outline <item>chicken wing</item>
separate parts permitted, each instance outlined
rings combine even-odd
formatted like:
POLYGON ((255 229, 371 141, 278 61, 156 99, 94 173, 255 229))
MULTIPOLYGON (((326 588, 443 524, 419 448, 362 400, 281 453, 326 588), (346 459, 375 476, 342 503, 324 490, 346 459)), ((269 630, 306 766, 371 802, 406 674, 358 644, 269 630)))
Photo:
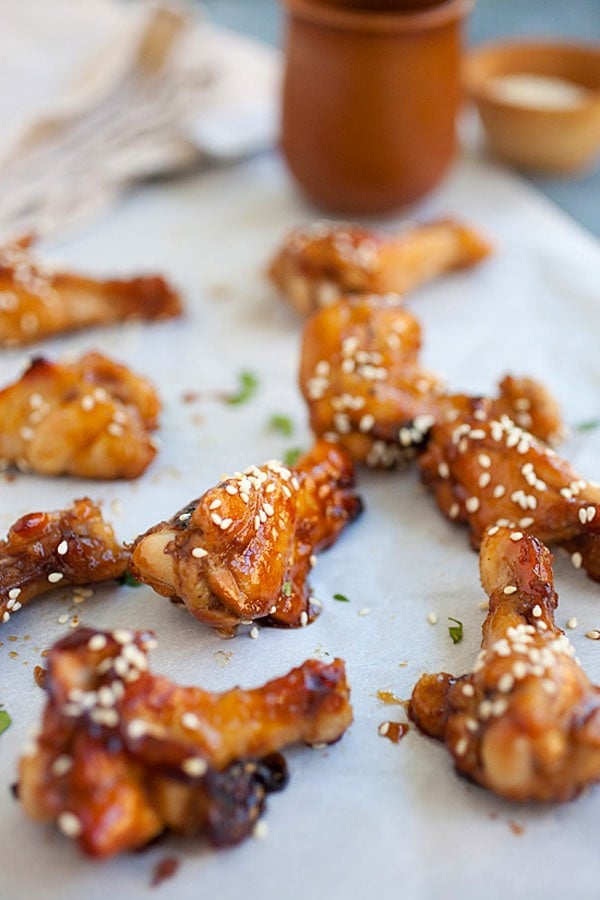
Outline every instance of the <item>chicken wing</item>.
POLYGON ((130 554, 116 541, 112 527, 103 520, 100 510, 89 498, 75 500, 70 509, 52 512, 33 512, 22 517, 13 524, 6 538, 0 542, 0 622, 7 623, 13 614, 36 597, 58 587, 89 584, 118 578, 125 574, 130 554))
POLYGON ((170 521, 161 523, 136 539, 133 546, 130 568, 135 577, 162 595, 184 604, 192 615, 216 629, 225 636, 232 636, 239 624, 250 624, 259 618, 265 624, 287 627, 305 626, 317 615, 317 608, 310 602, 307 574, 316 562, 315 553, 331 545, 347 523, 353 520, 361 510, 361 503, 354 489, 352 463, 341 449, 321 441, 291 469, 274 460, 226 478, 178 513, 170 521))
POLYGON ((109 324, 130 319, 151 320, 169 318, 180 315, 182 310, 180 297, 171 285, 161 276, 146 276, 125 280, 99 280, 63 272, 53 272, 34 259, 30 251, 32 239, 28 238, 0 248, 0 345, 11 346, 27 344, 51 336, 91 326, 109 324))
POLYGON ((492 251, 488 242, 471 228, 451 220, 443 220, 425 225, 411 226, 394 235, 386 235, 348 224, 320 221, 310 226, 293 230, 270 264, 269 277, 291 304, 303 317, 321 306, 327 306, 347 294, 394 294, 398 303, 404 294, 448 271, 475 265, 492 251))
POLYGON ((600 580, 600 486, 582 479, 568 463, 505 415, 496 418, 488 402, 472 401, 470 415, 453 422, 440 422, 433 427, 427 447, 418 459, 423 479, 434 491, 440 509, 450 520, 469 524, 472 547, 478 548, 487 526, 505 525, 531 532, 546 543, 559 545, 570 551, 574 565, 585 569, 591 578, 600 580))
POLYGON ((337 660, 328 665, 312 660, 253 691, 235 688, 219 695, 194 687, 181 687, 148 671, 146 650, 153 644, 151 634, 120 629, 105 633, 81 629, 56 644, 50 652, 46 687, 48 699, 39 736, 24 752, 20 762, 18 794, 27 815, 36 820, 53 821, 90 856, 106 857, 145 845, 165 829, 187 834, 204 833, 214 845, 232 845, 246 837, 262 812, 266 792, 284 786, 285 762, 274 754, 291 743, 330 744, 339 740, 353 719, 343 661, 337 660))
MULTIPOLYGON (((313 314, 304 326, 300 372, 300 386, 309 408, 311 426, 315 434, 341 444, 355 461, 378 467, 392 467, 415 454, 422 446, 433 423, 439 420, 452 420, 469 408, 471 399, 465 395, 447 393, 439 377, 421 366, 418 359, 421 342, 420 325, 407 311, 378 297, 367 296, 341 300, 313 314)), ((563 428, 557 404, 542 385, 532 379, 507 376, 500 384, 500 395, 493 401, 495 414, 508 413, 544 440, 555 442, 563 428)))
POLYGON ((481 546, 480 567, 482 584, 490 599, 489 612, 483 626, 482 649, 471 673, 456 679, 446 673, 422 676, 414 690, 409 711, 413 719, 425 733, 444 741, 453 757, 458 771, 499 795, 513 801, 566 801, 577 795, 587 785, 600 779, 600 688, 592 685, 575 657, 574 649, 554 620, 557 597, 553 587, 552 556, 538 538, 495 525, 487 531, 481 546))
POLYGON ((136 478, 143 473, 157 452, 149 432, 157 427, 160 404, 156 393, 150 382, 98 353, 88 353, 73 363, 54 363, 41 358, 35 358, 21 378, 0 392, 0 459, 5 465, 14 464, 23 471, 31 470, 46 475, 67 475, 98 479, 136 478))

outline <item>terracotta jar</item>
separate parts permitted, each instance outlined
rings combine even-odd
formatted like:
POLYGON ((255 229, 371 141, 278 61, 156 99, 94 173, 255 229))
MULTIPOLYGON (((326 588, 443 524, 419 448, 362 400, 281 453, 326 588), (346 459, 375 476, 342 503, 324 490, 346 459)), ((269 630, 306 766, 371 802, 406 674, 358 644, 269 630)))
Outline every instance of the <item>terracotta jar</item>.
POLYGON ((280 0, 287 13, 286 63, 282 105, 282 150, 296 180, 313 202, 328 211, 347 214, 378 213, 398 208, 419 199, 439 182, 452 160, 455 146, 455 121, 460 99, 461 24, 473 0, 312 0, 280 0))

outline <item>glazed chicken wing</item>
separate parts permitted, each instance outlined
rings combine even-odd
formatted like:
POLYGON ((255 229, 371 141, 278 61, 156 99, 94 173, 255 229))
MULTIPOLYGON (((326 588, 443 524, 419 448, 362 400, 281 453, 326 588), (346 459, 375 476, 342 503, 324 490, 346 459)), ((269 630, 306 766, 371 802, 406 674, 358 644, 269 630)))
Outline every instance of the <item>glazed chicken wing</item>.
POLYGON ((600 688, 591 684, 575 657, 574 649, 553 619, 558 599, 554 591, 550 552, 536 537, 495 525, 487 531, 481 546, 480 567, 482 584, 490 599, 489 612, 483 626, 482 649, 472 672, 457 679, 445 674, 423 676, 414 689, 409 713, 424 732, 445 742, 453 757, 458 771, 499 795, 513 801, 568 801, 587 785, 600 779, 600 688))
POLYGON ((53 272, 34 260, 30 251, 31 238, 0 248, 0 345, 10 346, 27 344, 54 335, 96 325, 104 325, 131 319, 156 320, 181 315, 181 301, 176 291, 161 276, 146 276, 123 280, 99 280, 63 272, 53 272))
POLYGON ((451 219, 423 225, 409 227, 394 235, 385 235, 347 224, 322 221, 292 232, 270 264, 269 273, 271 279, 293 307, 303 316, 348 294, 394 294, 398 303, 402 295, 448 271, 474 265, 487 256, 491 249, 487 241, 472 229, 451 219))
POLYGON ((70 509, 52 512, 35 512, 27 514, 14 523, 5 539, 0 542, 0 622, 7 623, 12 615, 37 596, 59 587, 88 584, 119 578, 125 573, 129 556, 128 552, 116 541, 112 527, 104 521, 98 507, 88 497, 74 501, 70 509))
POLYGON ((14 464, 23 471, 32 470, 41 474, 54 476, 65 475, 97 479, 136 478, 146 470, 156 452, 150 432, 156 428, 160 402, 150 382, 98 353, 88 353, 73 363, 55 363, 36 357, 21 378, 0 392, 0 458, 5 465, 14 464))
POLYGON ((26 813, 35 820, 53 821, 89 855, 100 858, 143 846, 166 829, 185 834, 204 833, 214 845, 235 844, 247 836, 263 810, 265 793, 283 785, 286 763, 272 755, 291 743, 328 744, 339 740, 353 719, 343 661, 337 660, 327 665, 311 659, 284 676, 253 690, 234 689, 218 695, 195 687, 181 687, 148 671, 146 651, 152 644, 150 634, 119 629, 106 633, 82 629, 56 644, 50 654, 46 687, 48 698, 39 738, 26 749, 20 763, 18 793, 26 813))
POLYGON ((423 479, 434 491, 440 509, 451 520, 469 524, 472 547, 478 548, 487 526, 504 525, 532 532, 544 542, 561 546, 570 551, 574 565, 585 569, 591 578, 600 580, 600 486, 582 479, 567 462, 504 415, 495 418, 489 404, 472 402, 470 415, 453 422, 438 423, 434 426, 426 449, 419 459, 423 479))
MULTIPOLYGON (((313 314, 304 326, 300 374, 300 386, 309 408, 311 426, 315 434, 340 443, 356 461, 372 466, 393 467, 420 449, 430 428, 435 421, 455 418, 470 407, 471 398, 465 395, 448 394, 438 376, 421 366, 418 358, 421 342, 420 325, 407 311, 378 297, 366 296, 342 300, 313 314)), ((493 401, 495 414, 507 413, 548 442, 556 440, 562 427, 557 405, 544 388, 532 379, 507 376, 500 384, 500 395, 493 401)))
POLYGON ((135 577, 162 595, 184 604, 192 615, 216 629, 224 636, 232 636, 239 624, 250 624, 259 618, 265 624, 287 627, 305 626, 316 616, 317 611, 310 601, 307 574, 316 562, 315 553, 331 545, 347 523, 353 520, 361 510, 361 503, 354 489, 352 464, 343 451, 324 442, 317 443, 291 470, 276 460, 259 467, 253 466, 222 481, 175 515, 169 522, 163 522, 137 538, 133 546, 130 568, 135 577))

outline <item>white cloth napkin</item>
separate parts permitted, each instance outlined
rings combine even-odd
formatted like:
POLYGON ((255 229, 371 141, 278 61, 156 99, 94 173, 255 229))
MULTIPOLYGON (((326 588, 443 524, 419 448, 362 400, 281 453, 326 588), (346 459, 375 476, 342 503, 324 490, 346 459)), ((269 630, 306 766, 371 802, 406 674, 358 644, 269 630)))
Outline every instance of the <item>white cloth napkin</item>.
POLYGON ((113 0, 0 0, 0 70, 4 87, 0 95, 0 237, 30 231, 43 235, 67 227, 99 210, 135 179, 181 170, 203 159, 231 161, 267 146, 273 140, 280 58, 275 50, 208 23, 194 11, 169 0, 137 0, 126 4, 113 0))

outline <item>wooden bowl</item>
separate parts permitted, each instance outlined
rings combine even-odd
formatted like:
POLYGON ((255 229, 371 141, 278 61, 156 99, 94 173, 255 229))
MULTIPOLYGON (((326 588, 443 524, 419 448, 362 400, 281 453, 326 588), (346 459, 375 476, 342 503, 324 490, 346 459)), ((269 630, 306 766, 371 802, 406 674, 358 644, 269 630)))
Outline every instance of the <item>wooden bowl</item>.
POLYGON ((573 43, 523 42, 510 41, 483 45, 470 52, 463 66, 463 80, 467 93, 476 105, 491 147, 498 155, 519 167, 562 174, 570 174, 589 168, 600 155, 600 46, 573 43), (575 100, 546 105, 549 96, 532 101, 531 89, 517 98, 499 90, 503 77, 516 75, 539 76, 568 82, 583 90, 575 100))

